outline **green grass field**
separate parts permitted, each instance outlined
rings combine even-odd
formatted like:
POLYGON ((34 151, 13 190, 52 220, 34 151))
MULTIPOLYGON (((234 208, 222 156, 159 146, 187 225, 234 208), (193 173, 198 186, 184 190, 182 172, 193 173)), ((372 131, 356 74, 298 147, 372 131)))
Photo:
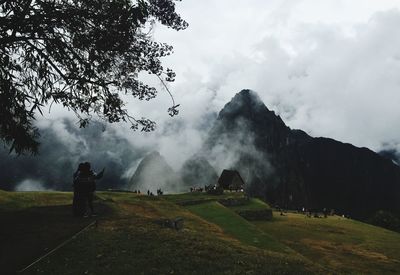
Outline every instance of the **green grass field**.
POLYGON ((210 195, 205 193, 195 192, 192 192, 188 193, 175 194, 167 195, 162 196, 167 200, 176 203, 181 203, 193 201, 198 202, 214 201, 217 200, 231 198, 240 198, 244 196, 245 195, 241 192, 225 192, 224 194, 220 195, 210 195))
MULTIPOLYGON (((170 195, 159 197, 151 197, 129 193, 99 192, 95 207, 100 213, 97 227, 93 226, 29 269, 23 274, 229 274, 366 274, 397 274, 400 269, 400 234, 351 220, 335 217, 326 219, 306 218, 301 214, 275 215, 272 221, 250 222, 236 214, 236 210, 256 210, 268 208, 268 204, 252 198, 246 206, 225 207, 218 202, 219 198, 231 197, 240 198, 243 193, 227 193, 220 197, 197 193, 170 195), (177 217, 184 218, 184 229, 179 231, 159 225, 159 219, 173 219, 177 217), (196 204, 183 206, 179 203, 194 200, 196 204)), ((0 274, 13 274, 72 236, 94 219, 74 218, 71 214, 72 194, 59 192, 0 192, 0 218, 2 222, 0 229, 0 274)))
POLYGON ((255 210, 270 209, 270 206, 264 202, 259 199, 255 198, 250 198, 249 202, 248 203, 244 205, 234 206, 230 206, 229 208, 236 211, 237 210, 255 210))
MULTIPOLYGON (((272 251, 286 253, 290 254, 293 251, 286 246, 258 228, 253 224, 240 216, 234 212, 229 208, 225 207, 217 202, 207 202, 205 203, 186 207, 192 212, 210 222, 217 225, 223 229, 225 233, 237 239, 243 243, 249 245, 272 251)), ((240 207, 241 210, 244 207, 240 207)))
POLYGON ((379 274, 399 274, 400 268, 400 234, 395 232, 353 220, 344 218, 337 216, 330 216, 327 218, 308 218, 301 214, 295 214, 289 213, 284 216, 280 216, 279 213, 275 213, 273 221, 269 222, 255 222, 258 228, 270 234, 286 245, 292 248, 312 261, 330 268, 334 273, 379 274))

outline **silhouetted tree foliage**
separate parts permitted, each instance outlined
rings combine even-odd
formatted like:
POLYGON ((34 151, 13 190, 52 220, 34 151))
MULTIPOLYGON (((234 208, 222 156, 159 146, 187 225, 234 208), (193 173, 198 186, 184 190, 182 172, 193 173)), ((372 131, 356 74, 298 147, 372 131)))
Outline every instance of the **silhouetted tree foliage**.
MULTIPOLYGON (((165 86, 165 81, 174 81, 175 74, 170 68, 163 68, 160 59, 172 53, 172 47, 166 44, 153 41, 149 31, 154 22, 158 21, 170 28, 177 30, 185 29, 188 25, 175 11, 175 0, 17 0, 13 1, 0 1, 0 138, 10 146, 10 150, 19 153, 29 152, 36 153, 38 149, 38 129, 34 126, 35 114, 41 113, 45 105, 60 104, 76 113, 82 128, 86 126, 94 114, 111 123, 122 121, 131 123, 131 128, 149 132, 155 128, 155 122, 145 118, 135 118, 128 113, 120 96, 127 94, 142 100, 150 100, 156 96, 158 90, 138 80, 138 73, 144 71, 157 76, 165 86)), ((173 105, 168 111, 171 116, 178 114, 177 106, 172 97, 173 105)))

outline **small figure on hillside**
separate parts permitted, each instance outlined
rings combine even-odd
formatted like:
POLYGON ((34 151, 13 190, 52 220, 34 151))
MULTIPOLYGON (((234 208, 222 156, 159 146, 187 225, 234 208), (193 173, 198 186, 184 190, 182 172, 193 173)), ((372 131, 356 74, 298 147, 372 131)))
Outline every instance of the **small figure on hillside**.
POLYGON ((158 189, 157 190, 157 194, 158 196, 163 195, 163 193, 161 189, 162 188, 158 189))
POLYGON ((326 208, 323 208, 323 212, 324 218, 327 218, 328 214, 328 212, 326 208))
POLYGON ((150 190, 148 190, 147 193, 147 195, 150 195, 150 190))
POLYGON ((77 171, 74 174, 74 191, 77 195, 79 201, 78 204, 78 209, 80 209, 76 211, 77 216, 83 216, 87 217, 89 213, 87 212, 86 207, 86 203, 88 204, 91 216, 96 216, 93 205, 94 193, 96 189, 96 183, 95 181, 103 177, 105 167, 101 172, 97 174, 91 170, 91 163, 87 162, 80 164, 77 171))

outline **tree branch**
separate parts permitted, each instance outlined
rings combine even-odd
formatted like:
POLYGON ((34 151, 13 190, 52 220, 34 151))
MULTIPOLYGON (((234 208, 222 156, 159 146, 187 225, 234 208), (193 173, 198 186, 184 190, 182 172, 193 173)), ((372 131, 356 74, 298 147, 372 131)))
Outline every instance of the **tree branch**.
POLYGON ((34 45, 29 41, 26 41, 28 45, 29 45, 33 48, 49 63, 66 82, 68 84, 69 84, 69 80, 61 71, 52 61, 49 56, 48 56, 40 49, 34 45))

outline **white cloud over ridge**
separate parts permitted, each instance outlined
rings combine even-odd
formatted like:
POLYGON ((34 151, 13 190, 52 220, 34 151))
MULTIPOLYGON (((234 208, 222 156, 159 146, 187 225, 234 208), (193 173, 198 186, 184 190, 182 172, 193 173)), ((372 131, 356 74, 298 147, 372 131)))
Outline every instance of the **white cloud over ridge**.
POLYGON ((200 104, 188 101, 183 104, 182 116, 186 116, 185 108, 195 112, 207 105, 209 110, 217 111, 241 89, 248 88, 256 90, 269 108, 276 111, 290 127, 303 129, 313 136, 326 136, 376 150, 382 149, 382 143, 393 143, 400 141, 400 131, 396 130, 400 115, 400 35, 398 28, 400 22, 400 2, 393 1, 350 1, 326 1, 322 4, 316 1, 249 1, 237 1, 230 6, 226 0, 213 3, 209 1, 196 2, 187 0, 182 3, 182 14, 191 24, 187 31, 175 33, 163 30, 156 30, 156 37, 175 46, 175 53, 166 62, 178 71, 177 82, 171 86, 178 100, 188 97, 208 97, 210 101, 200 104))
MULTIPOLYGON (((338 0, 294 0, 290 1, 232 0, 184 0, 176 4, 178 11, 190 24, 187 30, 177 32, 157 26, 154 32, 156 40, 172 44, 175 53, 163 61, 177 72, 177 80, 170 87, 177 102, 181 104, 179 116, 171 119, 166 112, 171 103, 167 93, 163 93, 161 84, 147 76, 148 81, 160 89, 159 97, 149 102, 131 101, 128 106, 133 115, 148 117, 157 121, 158 129, 152 133, 132 132, 127 125, 121 124, 109 126, 136 147, 159 151, 174 169, 179 169, 183 161, 199 150, 203 140, 218 111, 241 89, 251 89, 257 92, 268 108, 277 112, 289 127, 302 129, 314 136, 325 136, 377 150, 392 145, 396 147, 400 144, 400 131, 396 130, 400 116, 400 35, 397 29, 400 24, 400 1, 385 0, 381 1, 367 0, 352 1, 338 0)), ((64 116, 63 111, 56 110, 55 117, 64 116)), ((74 141, 79 141, 79 137, 73 136, 74 141)))

